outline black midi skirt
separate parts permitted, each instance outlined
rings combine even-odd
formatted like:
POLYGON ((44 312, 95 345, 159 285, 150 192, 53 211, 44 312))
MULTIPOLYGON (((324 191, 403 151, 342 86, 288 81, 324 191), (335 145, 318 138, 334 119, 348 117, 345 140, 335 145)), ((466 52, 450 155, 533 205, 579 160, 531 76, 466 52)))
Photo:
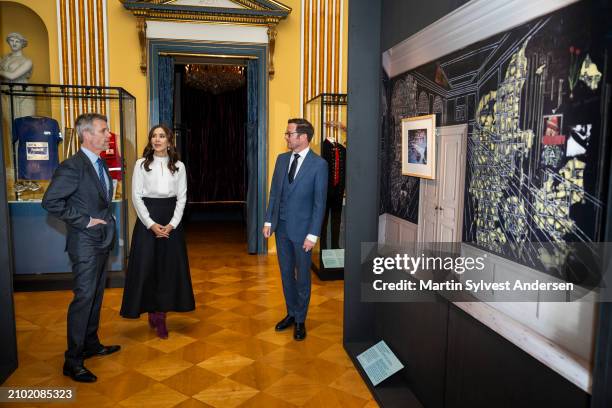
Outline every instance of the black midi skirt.
MULTIPOLYGON (((153 232, 147 229, 141 221, 137 219, 133 233, 120 315, 127 318, 138 318, 143 312, 187 312, 195 309, 195 303, 191 280, 184 234, 183 223, 171 232, 169 238, 156 238, 153 232)), ((142 198, 153 220, 160 225, 167 225, 172 218, 176 204, 176 197, 169 198, 142 198)))

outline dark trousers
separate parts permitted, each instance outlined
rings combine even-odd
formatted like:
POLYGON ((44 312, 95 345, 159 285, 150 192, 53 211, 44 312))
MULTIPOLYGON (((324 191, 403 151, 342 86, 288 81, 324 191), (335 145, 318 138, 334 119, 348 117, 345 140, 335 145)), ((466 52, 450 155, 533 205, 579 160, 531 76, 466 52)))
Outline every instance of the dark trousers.
POLYGON ((281 273, 283 289, 288 315, 293 316, 298 323, 304 323, 306 318, 310 298, 311 288, 311 275, 310 270, 312 259, 312 251, 305 252, 303 248, 303 241, 299 242, 290 241, 286 231, 286 223, 280 219, 275 232, 277 251, 277 256, 281 273))
POLYGON ((68 309, 67 322, 67 332, 68 348, 65 354, 65 361, 71 365, 80 365, 84 362, 82 355, 85 350, 96 350, 101 347, 97 332, 100 319, 100 313, 107 273, 106 268, 108 253, 86 256, 69 255, 72 263, 74 297, 68 309))

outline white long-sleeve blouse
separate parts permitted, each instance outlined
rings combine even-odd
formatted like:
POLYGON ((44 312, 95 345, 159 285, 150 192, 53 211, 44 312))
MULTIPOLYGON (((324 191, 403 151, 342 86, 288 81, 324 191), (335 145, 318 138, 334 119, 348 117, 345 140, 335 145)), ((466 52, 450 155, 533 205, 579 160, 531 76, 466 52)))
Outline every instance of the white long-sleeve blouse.
POLYGON ((185 167, 183 163, 179 161, 176 162, 177 170, 173 175, 168 168, 168 157, 161 157, 153 156, 153 161, 149 166, 152 171, 146 171, 143 165, 145 159, 141 158, 136 162, 133 174, 132 183, 132 197, 134 206, 138 216, 142 223, 149 229, 157 221, 152 219, 143 201, 143 197, 154 198, 160 198, 177 197, 177 201, 174 213, 170 223, 175 228, 178 226, 182 218, 187 199, 187 179, 185 167))

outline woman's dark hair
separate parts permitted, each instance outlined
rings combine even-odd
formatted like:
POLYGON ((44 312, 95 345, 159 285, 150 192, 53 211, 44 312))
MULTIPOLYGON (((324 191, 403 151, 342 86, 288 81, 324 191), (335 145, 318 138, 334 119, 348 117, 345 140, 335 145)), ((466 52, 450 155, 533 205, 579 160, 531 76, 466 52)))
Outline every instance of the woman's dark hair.
POLYGON ((168 143, 168 168, 173 175, 178 169, 176 163, 179 159, 178 153, 176 152, 174 136, 173 132, 166 126, 162 124, 159 124, 152 127, 148 135, 148 143, 143 152, 144 161, 143 166, 146 171, 151 171, 150 167, 149 167, 152 162, 155 151, 151 143, 151 140, 156 129, 162 129, 166 136, 168 143))

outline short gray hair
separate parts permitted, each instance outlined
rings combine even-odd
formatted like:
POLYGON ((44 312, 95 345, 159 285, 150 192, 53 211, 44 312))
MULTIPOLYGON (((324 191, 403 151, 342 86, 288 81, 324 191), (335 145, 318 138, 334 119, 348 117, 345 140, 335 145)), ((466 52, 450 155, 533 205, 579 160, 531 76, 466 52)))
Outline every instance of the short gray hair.
POLYGON ((96 119, 108 122, 107 116, 97 113, 85 113, 78 116, 75 121, 75 126, 76 132, 78 136, 79 143, 83 143, 83 132, 86 131, 93 132, 93 123, 96 119))

